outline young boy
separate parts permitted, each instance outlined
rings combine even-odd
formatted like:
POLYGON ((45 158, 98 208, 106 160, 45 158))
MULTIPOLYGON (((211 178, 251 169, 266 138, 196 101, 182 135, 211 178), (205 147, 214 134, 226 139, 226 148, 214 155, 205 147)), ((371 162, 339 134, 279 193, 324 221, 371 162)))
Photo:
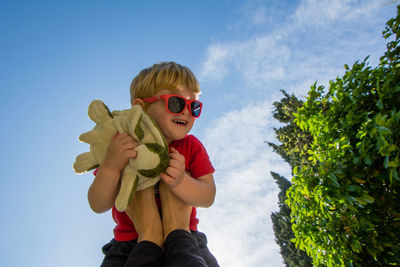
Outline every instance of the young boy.
POLYGON ((168 168, 162 173, 159 185, 137 192, 125 213, 117 211, 114 204, 120 185, 120 174, 130 158, 135 158, 137 142, 127 133, 117 134, 110 143, 104 161, 95 173, 96 177, 89 189, 88 198, 91 208, 99 213, 112 209, 112 216, 117 224, 114 230, 114 239, 103 247, 105 257, 102 266, 218 266, 217 261, 208 249, 205 235, 197 231, 196 207, 210 207, 214 201, 216 191, 213 176, 214 169, 204 147, 198 139, 188 134, 196 119, 200 116, 202 105, 197 99, 200 89, 197 79, 188 68, 173 62, 163 62, 141 71, 133 80, 130 88, 132 105, 141 105, 157 124, 164 135, 170 148, 170 160, 168 168))

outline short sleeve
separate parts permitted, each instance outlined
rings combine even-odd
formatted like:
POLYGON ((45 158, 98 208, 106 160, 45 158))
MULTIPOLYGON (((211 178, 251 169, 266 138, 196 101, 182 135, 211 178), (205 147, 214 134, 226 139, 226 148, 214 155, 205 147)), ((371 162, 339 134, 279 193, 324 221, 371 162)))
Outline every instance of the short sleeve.
POLYGON ((203 144, 195 137, 191 135, 189 136, 188 136, 190 144, 190 157, 189 168, 191 175, 193 178, 197 178, 205 175, 210 173, 214 173, 215 169, 214 169, 210 160, 207 152, 203 144))

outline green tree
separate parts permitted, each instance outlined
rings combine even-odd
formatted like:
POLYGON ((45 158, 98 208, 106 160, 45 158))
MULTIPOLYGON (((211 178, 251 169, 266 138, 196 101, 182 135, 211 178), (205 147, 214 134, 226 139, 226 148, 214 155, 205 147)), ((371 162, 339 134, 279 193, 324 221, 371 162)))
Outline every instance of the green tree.
POLYGON ((280 122, 286 124, 278 129, 274 129, 276 138, 282 144, 278 145, 272 143, 268 143, 273 149, 279 155, 291 166, 292 170, 296 166, 307 163, 307 157, 305 157, 308 147, 312 140, 312 136, 301 129, 294 121, 294 115, 303 104, 304 103, 294 95, 290 95, 282 89, 281 91, 285 97, 278 102, 274 102, 274 106, 273 117, 280 122))
MULTIPOLYGON (((346 74, 331 81, 326 93, 324 87, 314 84, 308 93, 306 100, 294 115, 293 121, 305 133, 311 136, 310 143, 306 142, 303 147, 295 145, 294 151, 299 154, 298 162, 293 169, 292 185, 287 191, 286 203, 290 207, 292 227, 295 236, 293 240, 297 247, 307 251, 316 266, 372 266, 400 264, 400 180, 399 176, 400 156, 400 49, 399 45, 400 29, 400 6, 397 7, 397 17, 388 21, 383 36, 388 39, 387 50, 379 65, 374 68, 369 67, 366 60, 357 62, 350 68, 345 64, 346 74)), ((290 143, 284 148, 291 149, 290 143)))
POLYGON ((279 211, 271 213, 272 224, 273 222, 273 228, 276 239, 275 238, 276 243, 280 246, 281 250, 281 254, 283 258, 285 265, 291 267, 298 266, 303 267, 312 266, 312 261, 310 257, 303 251, 295 247, 295 244, 291 241, 294 237, 290 215, 290 208, 285 204, 286 196, 286 191, 290 188, 291 184, 287 179, 277 173, 271 172, 272 176, 275 180, 279 187, 281 191, 279 194, 279 211))
MULTIPOLYGON (((275 108, 273 114, 274 118, 286 125, 275 130, 276 138, 280 141, 280 145, 269 143, 273 148, 275 152, 279 154, 289 165, 294 167, 303 161, 302 156, 304 153, 303 148, 307 148, 307 144, 311 142, 310 136, 305 133, 293 122, 294 118, 293 113, 297 112, 297 109, 303 104, 294 95, 290 95, 283 91, 284 97, 278 102, 273 103, 275 108)), ((286 266, 299 266, 303 267, 308 266, 312 266, 312 260, 305 252, 295 247, 295 244, 291 241, 294 237, 290 215, 290 209, 285 202, 287 198, 286 191, 290 188, 291 184, 287 179, 276 173, 271 172, 272 176, 280 189, 279 197, 279 211, 271 214, 276 243, 280 246, 282 256, 286 266)))

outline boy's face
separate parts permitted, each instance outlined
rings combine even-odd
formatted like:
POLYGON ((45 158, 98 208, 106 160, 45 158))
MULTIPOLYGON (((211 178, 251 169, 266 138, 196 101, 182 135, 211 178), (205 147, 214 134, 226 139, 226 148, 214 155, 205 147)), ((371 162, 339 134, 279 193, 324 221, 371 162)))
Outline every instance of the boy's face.
MULTIPOLYGON (((187 106, 182 114, 172 114, 167 112, 165 105, 165 100, 161 99, 152 103, 147 107, 146 111, 155 121, 164 135, 168 144, 175 140, 179 140, 184 138, 189 132, 193 126, 195 119, 191 116, 187 106)), ((196 94, 191 90, 185 86, 178 86, 176 90, 173 91, 165 89, 158 91, 155 96, 172 94, 181 96, 189 100, 193 100, 196 99, 196 94)))

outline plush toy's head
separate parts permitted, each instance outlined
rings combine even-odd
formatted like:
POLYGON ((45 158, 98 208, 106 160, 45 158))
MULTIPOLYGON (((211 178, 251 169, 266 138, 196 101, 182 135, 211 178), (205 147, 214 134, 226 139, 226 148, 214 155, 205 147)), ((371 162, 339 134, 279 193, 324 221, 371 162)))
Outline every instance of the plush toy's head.
POLYGON ((131 109, 119 111, 110 112, 106 105, 100 100, 94 100, 90 105, 88 111, 88 115, 96 124, 92 130, 83 134, 79 138, 80 141, 90 144, 90 151, 79 155, 77 157, 73 167, 76 173, 84 173, 98 167, 104 160, 108 146, 112 138, 117 132, 122 133, 127 132, 140 143, 135 149, 138 153, 136 159, 131 159, 123 171, 121 179, 121 187, 115 203, 116 207, 119 211, 124 211, 126 208, 135 191, 144 189, 154 185, 158 182, 160 178, 159 174, 167 168, 169 160, 168 151, 168 146, 162 134, 153 120, 145 113, 140 105, 133 105, 131 109))

